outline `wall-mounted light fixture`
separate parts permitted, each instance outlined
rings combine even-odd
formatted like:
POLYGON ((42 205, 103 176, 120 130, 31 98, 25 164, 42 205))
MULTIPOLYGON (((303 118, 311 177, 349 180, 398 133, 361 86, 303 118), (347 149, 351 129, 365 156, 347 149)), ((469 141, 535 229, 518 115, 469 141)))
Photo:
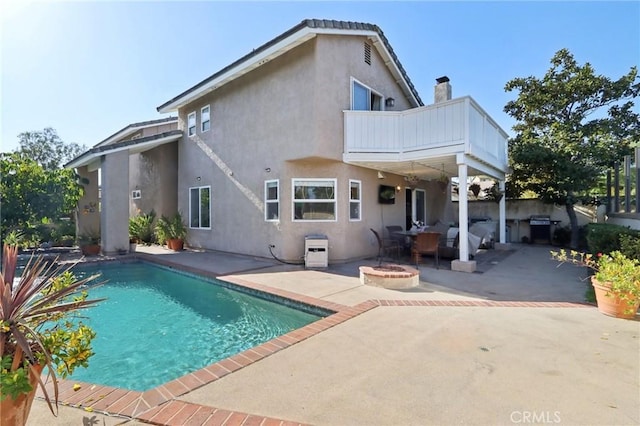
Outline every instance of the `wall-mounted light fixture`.
POLYGON ((378 179, 385 179, 386 176, 380 171, 378 171, 377 174, 378 179))
POLYGON ((266 169, 265 167, 265 172, 267 172, 267 173, 271 172, 271 168, 267 167, 266 169))
POLYGON ((396 188, 396 192, 400 192, 401 191, 401 187, 399 184, 396 188))
POLYGON ((199 175, 196 179, 197 181, 201 181, 201 177, 199 175))
POLYGON ((385 106, 388 107, 394 107, 395 103, 395 99, 391 97, 387 98, 386 98, 385 102, 385 106))

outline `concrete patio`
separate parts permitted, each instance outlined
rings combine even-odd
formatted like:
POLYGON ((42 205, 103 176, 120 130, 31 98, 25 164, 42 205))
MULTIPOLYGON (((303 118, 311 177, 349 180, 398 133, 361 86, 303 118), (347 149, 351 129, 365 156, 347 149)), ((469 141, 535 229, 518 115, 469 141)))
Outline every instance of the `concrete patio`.
MULTIPOLYGON (((621 425, 640 424, 640 322, 610 318, 599 313, 594 306, 582 303, 587 285, 581 269, 551 261, 548 246, 515 245, 513 253, 488 253, 484 272, 471 274, 430 267, 428 262, 420 267, 420 287, 398 292, 359 284, 358 266, 375 263, 375 259, 332 266, 325 270, 305 270, 302 266, 284 265, 274 261, 210 252, 171 252, 158 247, 139 247, 140 252, 229 280, 242 280, 347 306, 371 303, 371 309, 165 403, 147 416, 138 417, 156 424, 286 424, 351 425, 540 424, 544 423, 621 425), (192 413, 212 413, 205 417, 192 413)), ((53 418, 44 402, 36 399, 28 424, 83 425, 143 424, 141 420, 118 417, 61 406, 59 417, 53 418)))

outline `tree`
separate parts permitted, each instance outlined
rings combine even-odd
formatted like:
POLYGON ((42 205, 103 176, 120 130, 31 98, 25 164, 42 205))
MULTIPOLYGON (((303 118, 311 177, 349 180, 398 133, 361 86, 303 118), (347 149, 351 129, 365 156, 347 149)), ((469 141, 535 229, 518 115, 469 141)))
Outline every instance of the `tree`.
POLYGON ((517 135, 509 143, 509 159, 512 172, 510 178, 521 191, 530 190, 536 193, 543 202, 564 205, 570 220, 571 232, 571 248, 577 248, 579 228, 574 208, 575 203, 595 186, 606 169, 632 151, 632 146, 640 140, 640 115, 633 111, 634 101, 640 92, 640 83, 635 66, 625 75, 614 81, 602 75, 596 75, 590 63, 579 66, 569 51, 563 48, 551 58, 551 67, 541 79, 534 77, 516 78, 508 82, 505 87, 506 92, 519 91, 517 99, 506 104, 504 111, 517 120, 513 128, 517 135))
POLYGON ((29 131, 18 134, 19 146, 18 152, 40 164, 46 170, 54 170, 59 168, 86 150, 85 145, 81 146, 75 143, 66 143, 61 140, 55 130, 51 128, 46 128, 41 131, 29 131))
POLYGON ((1 222, 3 233, 13 229, 18 230, 24 230, 41 222, 45 218, 56 220, 64 216, 68 216, 76 206, 82 194, 82 188, 77 175, 73 170, 60 168, 53 170, 47 170, 34 160, 17 153, 0 154, 0 204, 2 208, 1 222))

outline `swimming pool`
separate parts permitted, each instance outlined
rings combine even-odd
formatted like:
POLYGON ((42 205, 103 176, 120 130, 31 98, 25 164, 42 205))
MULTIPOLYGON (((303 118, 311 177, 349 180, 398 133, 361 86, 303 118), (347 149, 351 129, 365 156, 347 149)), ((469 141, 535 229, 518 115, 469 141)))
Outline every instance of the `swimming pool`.
POLYGON ((327 314, 302 306, 298 309, 229 288, 230 285, 217 280, 203 278, 143 262, 107 264, 76 268, 75 273, 80 277, 97 272, 101 273, 100 280, 109 280, 105 285, 89 288, 89 297, 109 299, 86 311, 84 321, 98 333, 93 344, 95 355, 90 359, 89 368, 76 370, 70 379, 139 391, 147 390, 267 341, 317 320, 327 314))

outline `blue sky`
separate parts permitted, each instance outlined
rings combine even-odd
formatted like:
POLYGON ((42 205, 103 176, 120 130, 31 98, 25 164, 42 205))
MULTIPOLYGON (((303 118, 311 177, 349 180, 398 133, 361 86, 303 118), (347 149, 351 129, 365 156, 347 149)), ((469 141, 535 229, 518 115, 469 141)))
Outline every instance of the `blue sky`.
POLYGON ((549 61, 557 49, 568 48, 579 63, 591 62, 597 72, 616 79, 638 64, 640 57, 640 2, 456 2, 345 2, 166 2, 160 1, 120 2, 31 2, 27 0, 4 0, 0 5, 1 40, 0 65, 1 76, 0 99, 1 152, 11 151, 17 147, 17 136, 20 132, 53 127, 64 141, 92 146, 130 123, 162 117, 156 107, 227 65, 307 18, 335 19, 373 23, 381 28, 426 104, 432 103, 435 79, 445 74, 451 79, 454 97, 470 95, 510 134, 513 122, 503 111, 503 106, 517 95, 504 92, 505 83, 513 78, 533 75, 541 77, 550 66, 549 61))

